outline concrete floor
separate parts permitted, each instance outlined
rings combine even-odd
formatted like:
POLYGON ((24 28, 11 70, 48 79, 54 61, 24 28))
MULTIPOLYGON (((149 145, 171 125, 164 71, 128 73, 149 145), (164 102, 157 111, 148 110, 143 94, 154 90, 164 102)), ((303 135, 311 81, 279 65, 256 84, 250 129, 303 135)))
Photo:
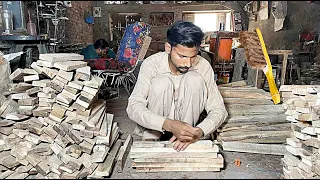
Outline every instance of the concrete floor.
MULTIPOLYGON (((279 179, 283 178, 283 174, 281 160, 282 156, 276 155, 270 155, 249 153, 231 152, 227 152, 219 151, 223 156, 225 160, 224 168, 219 172, 147 172, 149 173, 136 172, 130 165, 132 160, 128 157, 126 162, 124 171, 122 173, 118 173, 114 168, 114 170, 109 178, 122 179, 159 179, 157 178, 166 179, 279 179), (234 163, 236 159, 240 159, 241 165, 237 167, 234 163)), ((119 138, 125 140, 129 132, 131 134, 135 126, 135 122, 131 121, 127 116, 126 109, 128 96, 124 90, 120 88, 120 97, 112 100, 107 100, 107 113, 114 113, 114 121, 118 122, 118 125, 123 133, 119 138)))

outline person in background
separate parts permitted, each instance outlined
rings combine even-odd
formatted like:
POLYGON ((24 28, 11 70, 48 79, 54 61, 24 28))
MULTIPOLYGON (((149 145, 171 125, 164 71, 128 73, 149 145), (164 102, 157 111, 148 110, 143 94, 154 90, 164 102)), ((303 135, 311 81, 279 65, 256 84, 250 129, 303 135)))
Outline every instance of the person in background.
POLYGON ((150 56, 144 60, 141 66, 136 84, 128 100, 127 111, 128 117, 138 124, 133 133, 142 136, 142 140, 169 140, 170 143, 174 143, 174 149, 178 151, 186 149, 191 144, 201 139, 205 139, 209 138, 211 133, 218 129, 228 116, 222 97, 214 80, 214 72, 209 62, 198 54, 204 34, 199 27, 190 22, 182 21, 177 21, 167 30, 167 41, 165 44, 165 52, 159 52, 150 56), (206 117, 201 121, 201 113, 205 110, 207 113, 206 117))
POLYGON ((80 54, 84 56, 84 59, 96 59, 104 57, 107 58, 111 58, 115 59, 116 55, 114 51, 113 50, 109 48, 109 43, 104 39, 97 39, 94 44, 90 44, 85 48, 82 49, 80 53, 80 54))

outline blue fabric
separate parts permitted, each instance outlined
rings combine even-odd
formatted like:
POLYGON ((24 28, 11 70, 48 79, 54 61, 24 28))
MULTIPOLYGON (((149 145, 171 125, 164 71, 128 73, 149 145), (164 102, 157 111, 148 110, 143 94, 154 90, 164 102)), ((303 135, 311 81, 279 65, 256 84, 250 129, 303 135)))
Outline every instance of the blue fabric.
POLYGON ((95 59, 99 58, 99 57, 93 45, 94 44, 91 44, 89 45, 85 48, 81 50, 80 54, 84 56, 84 59, 95 59))
MULTIPOLYGON (((99 58, 99 56, 96 51, 96 50, 93 45, 94 44, 91 44, 89 45, 85 48, 81 50, 80 54, 83 55, 84 55, 84 59, 95 59, 99 58)), ((109 47, 107 54, 107 58, 114 58, 112 59, 116 58, 116 56, 115 52, 111 49, 109 47)))
POLYGON ((143 22, 135 22, 135 23, 128 25, 121 40, 119 49, 118 50, 117 59, 120 63, 120 67, 123 67, 124 70, 127 70, 135 66, 136 63, 138 59, 138 54, 140 50, 143 43, 144 37, 150 33, 150 26, 147 24, 143 22))

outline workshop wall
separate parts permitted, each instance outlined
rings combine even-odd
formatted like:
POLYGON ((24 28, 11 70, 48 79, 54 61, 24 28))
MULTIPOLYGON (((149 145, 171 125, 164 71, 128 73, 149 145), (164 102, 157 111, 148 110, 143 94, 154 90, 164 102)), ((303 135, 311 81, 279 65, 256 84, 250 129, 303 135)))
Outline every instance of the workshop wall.
POLYGON ((69 44, 74 44, 79 43, 88 44, 93 43, 93 25, 91 24, 87 24, 84 20, 86 16, 88 11, 92 11, 92 8, 91 1, 72 1, 72 7, 67 9, 67 18, 70 18, 69 19, 66 23, 65 33, 66 35, 66 43, 69 44))
MULTIPOLYGON (((174 4, 173 1, 169 1, 165 4, 135 4, 134 0, 129 4, 115 5, 105 5, 103 1, 95 1, 93 6, 99 6, 102 10, 102 17, 98 18, 95 18, 94 32, 93 39, 106 38, 104 39, 110 40, 109 38, 110 24, 109 19, 110 14, 115 13, 142 13, 142 20, 147 23, 149 22, 149 18, 150 12, 174 12, 174 20, 182 20, 182 11, 200 11, 221 10, 225 10, 232 9, 236 11, 242 11, 241 7, 236 2, 228 1, 220 4, 207 2, 199 3, 195 5, 185 4, 174 4)), ((152 27, 150 37, 158 36, 166 36, 166 32, 169 27, 152 27)))
POLYGON ((268 49, 276 50, 281 49, 294 49, 299 43, 299 32, 305 30, 320 31, 320 26, 319 22, 320 14, 319 7, 320 9, 320 4, 314 3, 309 4, 304 1, 287 1, 287 14, 286 18, 284 22, 283 29, 277 32, 274 32, 274 27, 273 25, 275 20, 271 12, 269 15, 269 19, 265 20, 255 21, 250 21, 248 30, 252 31, 256 28, 260 28, 265 42, 268 49))

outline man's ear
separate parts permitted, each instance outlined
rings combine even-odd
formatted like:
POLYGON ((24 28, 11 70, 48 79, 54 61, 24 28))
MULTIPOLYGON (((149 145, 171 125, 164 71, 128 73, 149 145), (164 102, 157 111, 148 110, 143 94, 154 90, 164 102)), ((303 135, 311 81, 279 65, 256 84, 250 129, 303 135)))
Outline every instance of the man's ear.
POLYGON ((172 46, 171 48, 171 46, 167 41, 165 44, 165 51, 169 54, 170 54, 172 46))

